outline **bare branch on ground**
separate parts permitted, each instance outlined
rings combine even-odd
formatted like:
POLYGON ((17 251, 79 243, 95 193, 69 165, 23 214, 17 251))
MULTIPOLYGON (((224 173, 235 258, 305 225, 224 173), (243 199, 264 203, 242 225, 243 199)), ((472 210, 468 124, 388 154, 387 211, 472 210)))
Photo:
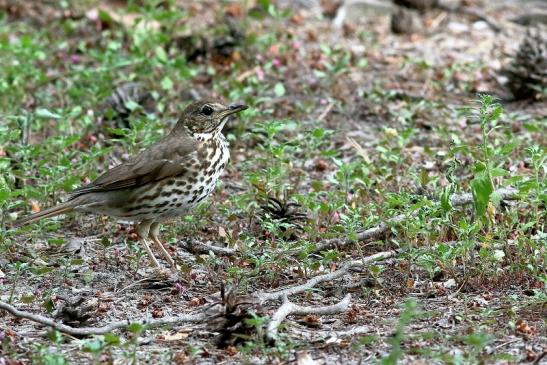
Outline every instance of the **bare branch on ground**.
MULTIPOLYGON (((390 227, 400 223, 409 217, 407 214, 399 214, 375 226, 363 231, 357 233, 356 241, 367 241, 379 238, 389 231, 390 227)), ((240 251, 229 248, 206 244, 198 242, 193 242, 179 241, 183 248, 195 254, 206 254, 212 252, 220 256, 231 256, 235 255, 240 251)), ((346 237, 323 240, 317 244, 313 251, 315 253, 335 247, 339 248, 350 245, 355 243, 355 240, 346 237)), ((471 193, 463 193, 451 197, 451 204, 455 207, 465 205, 472 202, 473 198, 471 193)), ((494 191, 502 200, 509 200, 516 199, 518 195, 518 190, 511 188, 502 188, 494 191)), ((302 253, 303 249, 296 249, 286 253, 287 255, 296 256, 302 253)))
POLYGON ((165 325, 175 325, 183 323, 199 323, 204 322, 207 318, 204 313, 192 314, 186 314, 178 316, 167 317, 156 319, 130 319, 121 321, 117 321, 101 327, 74 327, 62 324, 46 317, 19 310, 10 304, 0 301, 0 308, 19 318, 27 319, 40 324, 54 328, 62 332, 75 336, 83 336, 105 334, 117 329, 124 328, 134 323, 138 323, 150 327, 155 327, 165 325))
POLYGON ((339 303, 333 305, 316 307, 304 306, 298 305, 293 303, 288 300, 287 296, 283 296, 283 304, 276 310, 267 326, 266 333, 266 338, 271 341, 275 341, 279 327, 285 318, 291 315, 329 315, 341 313, 347 310, 350 303, 351 295, 347 294, 339 303))
POLYGON ((223 247, 200 242, 193 240, 182 240, 178 242, 184 249, 192 253, 197 254, 209 254, 209 252, 212 252, 219 256, 232 256, 238 253, 239 251, 227 247, 223 247))
POLYGON ((381 260, 395 256, 398 253, 395 251, 386 251, 377 253, 362 259, 349 261, 344 264, 341 268, 332 272, 313 277, 303 284, 293 286, 273 292, 258 292, 257 297, 263 302, 278 300, 284 297, 304 292, 313 288, 317 285, 321 283, 337 279, 349 273, 349 270, 356 267, 362 267, 376 261, 381 260))
MULTIPOLYGON (((408 218, 408 216, 404 214, 400 214, 383 222, 376 226, 357 233, 357 241, 365 241, 375 239, 383 235, 389 230, 391 226, 398 224, 408 218)), ((344 247, 355 243, 355 240, 348 238, 334 238, 325 240, 317 244, 313 252, 319 252, 334 247, 344 247)), ((472 202, 473 198, 471 193, 464 193, 462 194, 451 196, 451 203, 454 207, 468 204, 472 202)), ((503 200, 517 199, 518 191, 513 188, 504 188, 493 191, 503 200)), ((300 249, 290 253, 293 255, 300 253, 300 249)))

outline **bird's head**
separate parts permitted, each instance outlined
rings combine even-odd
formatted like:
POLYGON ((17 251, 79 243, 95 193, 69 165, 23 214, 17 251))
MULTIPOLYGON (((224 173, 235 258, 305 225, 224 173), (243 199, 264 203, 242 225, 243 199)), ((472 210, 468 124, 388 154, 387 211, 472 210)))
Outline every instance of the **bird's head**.
POLYGON ((235 113, 239 112, 248 108, 245 104, 237 103, 231 104, 227 106, 215 101, 197 101, 187 106, 183 112, 174 130, 184 128, 193 136, 198 139, 203 140, 210 138, 216 134, 220 133, 229 116, 235 113))

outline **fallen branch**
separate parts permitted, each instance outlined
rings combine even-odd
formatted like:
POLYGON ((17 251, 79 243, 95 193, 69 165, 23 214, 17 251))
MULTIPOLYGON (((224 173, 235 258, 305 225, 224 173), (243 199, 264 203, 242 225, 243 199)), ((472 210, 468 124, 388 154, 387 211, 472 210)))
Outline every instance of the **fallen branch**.
POLYGON ((188 314, 177 316, 168 317, 156 319, 145 319, 117 321, 107 325, 99 327, 72 327, 55 321, 46 317, 19 310, 10 304, 0 301, 0 308, 17 317, 27 319, 56 329, 62 332, 75 336, 99 335, 111 332, 116 329, 125 328, 134 323, 136 323, 150 327, 155 327, 165 325, 175 325, 183 323, 198 323, 207 321, 207 317, 204 313, 194 314, 188 314))
MULTIPOLYGON (((400 214, 383 222, 376 226, 357 233, 356 240, 348 238, 335 238, 325 240, 317 244, 313 252, 319 252, 334 247, 343 247, 353 244, 357 241, 365 241, 375 239, 383 235, 389 230, 391 226, 398 224, 408 218, 408 215, 404 214, 400 214)), ((471 193, 464 193, 459 195, 455 195, 451 197, 451 203, 454 207, 468 204, 472 202, 473 198, 471 193)), ((515 199, 517 196, 518 191, 513 188, 504 188, 494 191, 494 194, 499 195, 502 200, 515 199)), ((299 255, 303 250, 296 250, 290 253, 292 255, 299 255)))
POLYGON ((323 121, 330 112, 334 106, 334 103, 330 102, 327 106, 321 113, 318 117, 317 120, 317 122, 319 122, 323 121))
POLYGON ((467 6, 459 7, 455 9, 451 9, 445 6, 440 6, 438 7, 446 11, 453 12, 457 14, 461 14, 469 16, 485 22, 494 32, 498 33, 502 31, 502 29, 494 19, 486 14, 480 9, 476 7, 471 7, 467 6))
MULTIPOLYGON (((335 247, 339 248, 353 244, 356 242, 373 240, 380 237, 389 231, 390 227, 400 223, 413 214, 399 214, 371 228, 357 233, 355 239, 351 239, 346 237, 327 239, 317 243, 312 252, 317 253, 335 247)), ((197 242, 180 241, 180 245, 186 250, 195 254, 206 254, 212 252, 220 256, 234 256, 241 251, 233 249, 197 242)), ((451 203, 453 207, 465 205, 472 202, 473 198, 471 193, 463 193, 451 197, 451 203)), ((511 188, 503 188, 493 191, 503 200, 517 199, 518 190, 511 188)), ((303 249, 297 249, 286 252, 285 255, 297 256, 303 252, 303 249)))
POLYGON ((290 287, 273 292, 259 292, 256 296, 260 299, 262 303, 269 301, 276 300, 292 295, 304 292, 311 289, 321 283, 334 280, 348 274, 350 269, 357 267, 362 267, 376 261, 392 257, 396 255, 397 251, 386 251, 377 253, 359 260, 354 260, 347 262, 339 269, 329 273, 316 276, 308 280, 306 283, 290 287))
POLYGON ((183 248, 188 251, 195 254, 208 254, 212 252, 219 256, 232 256, 239 252, 239 251, 230 248, 212 245, 192 240, 189 242, 188 240, 182 241, 178 241, 183 248))
POLYGON ((279 327, 285 318, 291 315, 329 315, 341 313, 347 310, 350 303, 351 295, 347 294, 342 301, 334 305, 317 307, 301 306, 293 303, 288 300, 287 296, 283 296, 283 303, 273 315, 266 329, 266 338, 271 341, 275 341, 279 327))
POLYGON ((364 325, 362 326, 358 326, 354 328, 348 330, 342 331, 331 331, 327 332, 331 335, 331 339, 333 337, 339 338, 340 337, 351 337, 367 333, 374 332, 374 331, 375 330, 368 326, 364 325))

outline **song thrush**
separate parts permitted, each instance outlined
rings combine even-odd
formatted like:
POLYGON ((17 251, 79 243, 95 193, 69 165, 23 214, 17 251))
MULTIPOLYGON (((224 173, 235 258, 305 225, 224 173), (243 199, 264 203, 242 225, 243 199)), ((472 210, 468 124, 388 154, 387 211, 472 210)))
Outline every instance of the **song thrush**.
POLYGON ((229 159, 228 144, 221 131, 229 116, 246 109, 247 105, 239 104, 223 105, 217 102, 207 101, 198 101, 187 106, 175 126, 169 134, 136 156, 104 173, 91 183, 73 191, 66 202, 13 222, 15 227, 34 222, 40 219, 57 215, 72 211, 78 211, 115 217, 131 221, 138 222, 136 229, 142 243, 153 263, 159 267, 159 263, 150 248, 147 238, 151 239, 171 266, 175 266, 173 259, 158 238, 160 223, 185 214, 210 194, 229 159))

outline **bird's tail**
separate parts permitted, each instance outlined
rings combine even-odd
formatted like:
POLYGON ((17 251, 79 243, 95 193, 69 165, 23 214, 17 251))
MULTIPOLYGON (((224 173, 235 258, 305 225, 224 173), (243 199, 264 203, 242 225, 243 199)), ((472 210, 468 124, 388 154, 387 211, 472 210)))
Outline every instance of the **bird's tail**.
POLYGON ((77 205, 74 201, 69 201, 47 209, 20 219, 13 222, 12 227, 15 228, 28 224, 32 223, 41 219, 54 216, 68 212, 72 211, 77 205))

